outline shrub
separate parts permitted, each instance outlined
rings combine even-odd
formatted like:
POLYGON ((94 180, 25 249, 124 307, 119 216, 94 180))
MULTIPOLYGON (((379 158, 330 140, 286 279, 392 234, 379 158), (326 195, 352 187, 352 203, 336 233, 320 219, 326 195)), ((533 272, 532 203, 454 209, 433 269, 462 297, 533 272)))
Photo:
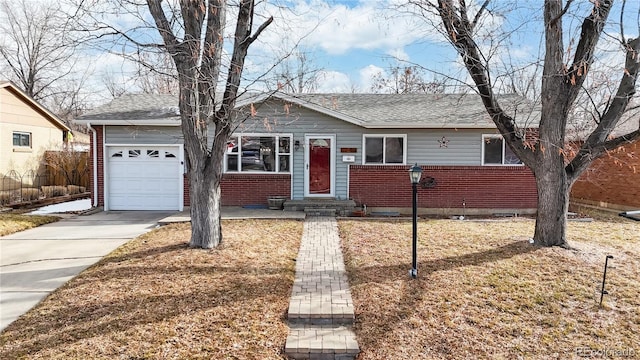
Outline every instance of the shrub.
POLYGON ((36 188, 25 188, 21 189, 21 198, 23 202, 25 201, 29 201, 38 200, 40 196, 40 191, 36 188))
POLYGON ((13 202, 16 196, 16 192, 15 191, 7 190, 5 191, 0 191, 0 204, 7 204, 13 202))
POLYGON ((45 197, 49 198, 50 197, 62 196, 67 195, 67 188, 64 186, 42 186, 42 193, 43 191, 45 197))
POLYGON ((84 186, 72 185, 68 185, 67 187, 69 195, 80 194, 86 192, 86 188, 84 186))

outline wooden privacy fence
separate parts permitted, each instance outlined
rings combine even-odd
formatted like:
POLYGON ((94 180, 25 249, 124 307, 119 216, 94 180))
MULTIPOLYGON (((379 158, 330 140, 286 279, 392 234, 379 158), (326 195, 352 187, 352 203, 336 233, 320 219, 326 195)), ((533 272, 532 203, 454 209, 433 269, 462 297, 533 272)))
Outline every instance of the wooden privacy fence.
POLYGON ((85 151, 64 150, 66 151, 48 151, 44 153, 45 172, 49 185, 58 185, 62 186, 75 185, 89 189, 90 185, 90 174, 89 153, 85 151))
POLYGON ((40 203, 49 199, 65 196, 80 196, 90 190, 90 168, 88 152, 84 151, 65 150, 63 151, 48 151, 44 154, 41 168, 37 170, 31 170, 21 173, 12 170, 5 174, 0 174, 0 205, 10 206, 28 203, 40 203))

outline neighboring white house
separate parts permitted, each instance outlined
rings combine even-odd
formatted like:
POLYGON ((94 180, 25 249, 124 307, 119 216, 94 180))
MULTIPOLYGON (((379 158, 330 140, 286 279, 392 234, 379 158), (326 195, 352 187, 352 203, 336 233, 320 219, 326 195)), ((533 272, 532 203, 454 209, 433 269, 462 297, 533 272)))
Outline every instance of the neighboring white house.
MULTIPOLYGON (((30 170, 37 171, 40 166, 41 157, 44 151, 48 150, 59 149, 66 140, 70 130, 60 119, 11 82, 7 81, 0 81, 0 179, 4 178, 13 170, 20 174, 30 170)), ((0 181, 0 191, 4 182, 0 181)))

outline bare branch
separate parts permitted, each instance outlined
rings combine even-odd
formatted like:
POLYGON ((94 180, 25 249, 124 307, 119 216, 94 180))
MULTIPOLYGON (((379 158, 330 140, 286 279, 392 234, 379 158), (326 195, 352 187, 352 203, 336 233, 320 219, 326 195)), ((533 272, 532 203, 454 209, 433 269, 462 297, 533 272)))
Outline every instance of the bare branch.
POLYGON ((570 6, 573 2, 575 0, 568 0, 563 9, 556 17, 551 20, 550 21, 551 24, 554 24, 562 18, 567 12, 570 6))
POLYGON ((485 0, 478 12, 476 14, 472 23, 471 24, 471 28, 474 29, 478 23, 480 19, 490 2, 490 0, 485 0))

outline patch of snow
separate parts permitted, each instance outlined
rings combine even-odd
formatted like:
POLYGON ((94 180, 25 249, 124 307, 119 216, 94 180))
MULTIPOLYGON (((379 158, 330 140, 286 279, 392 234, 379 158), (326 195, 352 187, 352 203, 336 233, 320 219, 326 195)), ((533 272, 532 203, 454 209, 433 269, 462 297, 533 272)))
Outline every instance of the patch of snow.
POLYGON ((91 199, 79 199, 81 200, 76 200, 62 203, 45 206, 38 209, 29 213, 33 215, 41 215, 57 213, 74 212, 87 210, 91 208, 91 199))

